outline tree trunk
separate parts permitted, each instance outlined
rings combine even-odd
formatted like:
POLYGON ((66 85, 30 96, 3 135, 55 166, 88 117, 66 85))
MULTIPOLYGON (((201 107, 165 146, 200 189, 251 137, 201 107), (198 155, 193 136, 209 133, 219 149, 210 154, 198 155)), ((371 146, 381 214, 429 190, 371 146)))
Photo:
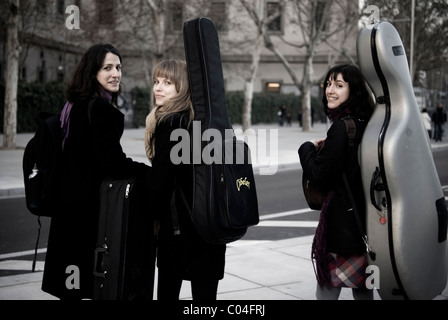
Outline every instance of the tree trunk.
POLYGON ((242 128, 243 132, 250 128, 251 126, 251 108, 253 97, 253 88, 254 84, 253 83, 250 79, 246 79, 244 89, 244 101, 242 113, 242 128))
POLYGON ((311 88, 312 84, 311 80, 313 59, 313 55, 309 52, 306 57, 304 65, 303 77, 302 82, 300 87, 301 91, 302 113, 302 131, 309 131, 311 128, 311 88))
POLYGON ((8 2, 9 10, 9 14, 7 32, 6 55, 6 72, 5 95, 4 118, 4 127, 3 148, 8 149, 14 149, 16 146, 17 118, 17 94, 18 84, 19 62, 20 46, 18 34, 19 26, 19 0, 11 0, 8 2))
POLYGON ((309 86, 303 87, 302 85, 301 105, 302 103, 302 131, 309 131, 311 128, 311 105, 310 107, 311 101, 311 95, 310 88, 309 86))
POLYGON ((252 57, 252 62, 250 70, 251 72, 250 77, 246 79, 245 83, 244 92, 244 101, 242 117, 242 128, 244 132, 252 126, 251 120, 251 109, 253 97, 253 91, 255 78, 258 71, 261 51, 262 46, 263 42, 263 36, 261 32, 259 32, 257 38, 256 43, 252 57))

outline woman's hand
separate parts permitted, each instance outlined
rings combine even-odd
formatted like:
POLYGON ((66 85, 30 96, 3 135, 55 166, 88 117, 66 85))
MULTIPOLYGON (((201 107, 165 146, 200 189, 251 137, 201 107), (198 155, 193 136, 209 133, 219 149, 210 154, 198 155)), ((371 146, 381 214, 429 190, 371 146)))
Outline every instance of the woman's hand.
POLYGON ((311 140, 311 141, 314 145, 316 148, 316 149, 318 148, 324 143, 325 139, 319 139, 317 140, 311 140))

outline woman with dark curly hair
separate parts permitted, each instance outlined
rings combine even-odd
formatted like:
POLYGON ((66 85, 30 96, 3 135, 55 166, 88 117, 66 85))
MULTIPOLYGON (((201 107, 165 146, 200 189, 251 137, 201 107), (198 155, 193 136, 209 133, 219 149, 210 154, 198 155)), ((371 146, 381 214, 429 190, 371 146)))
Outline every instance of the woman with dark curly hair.
POLYGON ((330 69, 326 75, 324 84, 325 88, 322 99, 324 111, 332 123, 325 139, 309 141, 302 144, 298 151, 303 171, 312 183, 325 191, 327 195, 323 204, 319 222, 312 246, 312 256, 318 282, 316 295, 318 299, 338 299, 342 287, 352 287, 354 299, 373 299, 373 292, 365 288, 365 269, 367 265, 366 250, 353 208, 343 178, 343 172, 346 176, 362 223, 365 224, 365 203, 360 168, 357 155, 359 146, 365 127, 373 112, 373 100, 363 76, 358 68, 352 65, 339 65, 330 69), (356 132, 353 140, 353 147, 349 146, 349 138, 346 128, 345 118, 351 118, 355 124, 356 132), (336 267, 342 274, 342 280, 334 276, 336 267), (348 270, 355 270, 355 274, 348 274, 348 270), (347 270, 343 270, 343 266, 347 266, 347 270))
MULTIPOLYGON (((121 90, 121 75, 122 61, 121 56, 115 47, 109 44, 96 44, 88 49, 79 63, 67 91, 67 101, 61 114, 61 127, 64 136, 63 140, 60 212, 52 217, 48 242, 42 286, 42 290, 61 299, 93 299, 94 280, 93 276, 94 258, 97 237, 101 182, 107 177, 121 179, 134 177, 140 178, 143 185, 150 181, 150 167, 142 163, 135 162, 124 154, 120 141, 124 128, 124 115, 117 107, 117 98, 121 90), (72 274, 72 270, 80 271, 72 274)), ((147 259, 149 264, 146 271, 147 277, 142 272, 133 279, 136 285, 125 294, 125 299, 143 298, 152 299, 151 263, 154 259, 150 248, 145 245, 139 248, 139 259, 147 259)), ((139 243, 151 245, 151 238, 145 238, 151 226, 151 216, 145 217, 147 225, 141 224, 141 230, 127 231, 145 239, 139 243)), ((134 276, 139 270, 133 270, 134 276)))

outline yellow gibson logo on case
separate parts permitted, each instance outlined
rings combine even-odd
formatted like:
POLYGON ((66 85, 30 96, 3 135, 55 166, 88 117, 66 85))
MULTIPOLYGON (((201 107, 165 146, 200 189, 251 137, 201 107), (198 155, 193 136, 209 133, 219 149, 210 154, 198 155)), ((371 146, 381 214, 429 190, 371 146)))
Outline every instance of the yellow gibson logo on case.
POLYGON ((250 183, 251 182, 247 181, 247 177, 246 177, 243 179, 242 177, 236 180, 236 184, 238 191, 240 191, 240 187, 243 186, 245 186, 249 188, 250 190, 250 183))

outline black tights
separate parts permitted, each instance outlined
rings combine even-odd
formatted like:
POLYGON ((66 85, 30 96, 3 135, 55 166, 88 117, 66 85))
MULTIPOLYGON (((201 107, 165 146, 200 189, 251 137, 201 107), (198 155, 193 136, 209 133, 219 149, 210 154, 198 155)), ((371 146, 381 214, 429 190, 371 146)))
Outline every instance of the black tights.
MULTIPOLYGON (((181 278, 168 273, 166 274, 159 269, 158 281, 157 290, 157 300, 168 301, 179 300, 179 295, 183 280, 181 278)), ((212 301, 216 300, 218 284, 219 280, 214 280, 203 281, 191 280, 192 299, 196 301, 212 301)))

